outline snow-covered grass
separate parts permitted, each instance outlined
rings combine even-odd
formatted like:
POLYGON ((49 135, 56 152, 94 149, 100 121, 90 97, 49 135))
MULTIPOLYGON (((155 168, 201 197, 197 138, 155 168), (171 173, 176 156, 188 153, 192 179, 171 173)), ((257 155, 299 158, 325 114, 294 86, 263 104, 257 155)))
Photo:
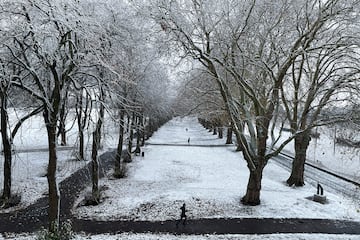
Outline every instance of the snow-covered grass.
POLYGON ((336 135, 340 134, 340 129, 333 129, 326 127, 317 129, 320 134, 320 138, 312 140, 309 146, 308 158, 310 161, 346 177, 348 177, 356 181, 360 182, 360 154, 359 150, 351 147, 343 146, 334 143, 334 139, 336 135))
POLYGON ((330 203, 324 205, 305 199, 315 194, 316 190, 310 183, 300 188, 289 188, 284 182, 290 174, 285 170, 271 161, 265 168, 262 182, 261 205, 253 207, 244 206, 239 203, 241 197, 245 192, 249 173, 241 153, 234 151, 235 146, 221 147, 208 147, 204 145, 224 143, 225 139, 220 140, 206 130, 193 118, 176 118, 165 125, 154 134, 149 143, 163 144, 174 143, 182 146, 172 146, 150 145, 144 147, 145 157, 136 157, 129 167, 128 178, 117 180, 110 178, 104 178, 100 183, 108 187, 104 194, 105 200, 99 206, 74 208, 74 213, 80 218, 92 218, 104 220, 115 219, 148 220, 159 220, 178 219, 181 204, 186 202, 189 218, 252 217, 261 218, 265 217, 286 218, 294 217, 307 218, 350 219, 360 220, 359 205, 350 199, 328 193, 327 197, 330 203), (183 146, 187 144, 187 138, 191 139, 190 146, 183 146), (191 146, 191 144, 202 145, 205 147, 191 146))
MULTIPOLYGON (((194 240, 192 239, 201 240, 264 240, 289 240, 287 239, 296 240, 358 240, 360 236, 356 235, 341 235, 319 234, 282 234, 260 235, 242 235, 238 234, 226 235, 183 235, 161 234, 144 234, 125 233, 121 234, 105 234, 89 236, 81 235, 77 235, 74 240, 83 240, 87 239, 92 240, 154 240, 194 240)), ((0 235, 0 240, 8 239, 27 240, 32 240, 37 237, 34 235, 9 235, 8 237, 2 238, 0 235)))
MULTIPOLYGON (((343 176, 354 180, 360 182, 360 149, 356 149, 351 147, 345 146, 340 145, 335 143, 335 137, 342 134, 346 134, 348 130, 332 128, 324 126, 326 127, 320 127, 316 129, 316 132, 320 134, 319 138, 312 138, 309 145, 307 155, 307 161, 311 163, 320 167, 325 168, 333 172, 343 176)), ((290 153, 294 153, 294 146, 293 141, 286 146, 284 150, 290 153)), ((291 134, 283 131, 282 136, 283 140, 291 134)))
MULTIPOLYGON (((18 133, 14 139, 14 148, 15 150, 12 161, 12 194, 21 195, 21 203, 16 207, 5 209, 0 209, 0 212, 9 212, 29 205, 46 194, 48 187, 47 179, 45 175, 47 170, 48 159, 47 144, 47 135, 42 116, 37 115, 24 122, 18 133), (32 151, 37 149, 39 151, 32 151)), ((62 150, 59 146, 58 151, 58 165, 57 178, 59 182, 66 178, 78 169, 86 165, 88 161, 79 161, 75 160, 77 150, 62 150)), ((103 149, 100 151, 106 151, 110 148, 114 147, 116 143, 117 131, 113 122, 107 121, 105 125, 103 149)), ((76 126, 67 133, 67 145, 77 147, 77 135, 76 126)), ((0 182, 1 192, 3 185, 3 163, 4 159, 2 154, 0 154, 0 182)), ((21 115, 21 113, 9 110, 9 114, 10 122, 14 122, 18 118, 17 114, 21 115)), ((87 156, 90 156, 91 143, 89 134, 86 136, 87 156)), ((66 128, 70 128, 72 125, 71 118, 74 117, 70 114, 66 128)), ((0 138, 0 148, 2 148, 2 143, 0 138)))
MULTIPOLYGON (((203 128, 192 118, 176 118, 157 131, 148 142, 158 144, 167 143, 187 145, 190 138, 190 146, 171 146, 149 145, 144 148, 145 157, 136 157, 129 167, 129 175, 128 179, 113 180, 110 176, 101 180, 101 184, 110 187, 106 190, 104 203, 96 207, 82 207, 73 210, 77 215, 84 218, 108 219, 161 220, 178 218, 180 207, 184 201, 187 205, 189 218, 232 217, 293 217, 350 219, 359 220, 359 206, 350 199, 328 194, 329 204, 323 205, 307 200, 316 190, 309 184, 302 188, 289 188, 283 182, 288 176, 288 172, 271 162, 265 167, 260 207, 246 207, 239 204, 240 197, 245 193, 248 171, 241 153, 234 152, 235 146, 221 147, 195 147, 191 145, 223 145, 226 139, 219 139, 203 128)), ((22 207, 38 199, 48 189, 45 175, 47 162, 47 152, 27 152, 15 154, 13 172, 14 191, 23 194, 22 207)), ((299 234, 243 235, 199 235, 141 234, 125 233, 114 235, 103 234, 91 236, 77 235, 75 239, 111 240, 120 239, 136 240, 149 239, 187 240, 192 239, 208 240, 219 239, 225 240, 236 239, 252 240, 295 239, 310 240, 325 239, 356 240, 359 236, 349 235, 299 234)), ((46 134, 41 117, 36 117, 23 126, 15 142, 15 148, 20 149, 46 148, 46 134)), ((58 179, 62 179, 69 175, 84 162, 72 161, 74 151, 60 151, 58 179)), ((104 150, 114 147, 116 143, 116 125, 108 122, 106 126, 104 150)), ((323 133, 317 143, 316 150, 322 148, 328 152, 334 146, 328 146, 332 137, 322 143, 327 138, 323 133)), ((0 240, 5 239, 14 239, 27 240, 37 238, 34 234, 0 236, 0 240)), ((330 156, 316 159, 337 168, 337 159, 330 156)), ((76 145, 76 132, 69 132, 69 145, 76 145)), ((354 152, 338 148, 337 152, 342 152, 351 159, 355 159, 354 152)), ((0 156, 0 173, 3 166, 3 156, 0 156)), ((352 168, 358 171, 360 167, 351 164, 352 168)), ((0 174, 0 183, 2 186, 2 178, 0 174)))
MULTIPOLYGON (((18 153, 13 156, 12 192, 14 194, 21 196, 21 203, 15 207, 6 209, 0 209, 0 212, 6 212, 25 207, 33 203, 47 192, 47 187, 48 185, 46 176, 48 153, 46 152, 27 152, 23 153, 18 153)), ((57 173, 58 181, 60 181, 71 175, 73 172, 86 164, 83 160, 82 162, 74 160, 71 151, 58 151, 58 171, 57 173)), ((3 172, 3 159, 1 156, 0 161, 0 172, 3 172)), ((3 187, 3 177, 1 174, 0 179, 0 183, 3 187)))
MULTIPOLYGON (((41 114, 34 116, 24 122, 18 132, 14 139, 13 147, 15 151, 17 150, 38 149, 47 148, 48 146, 45 124, 43 118, 41 114)), ((112 117, 108 114, 106 114, 105 117, 103 136, 105 140, 103 144, 106 147, 114 147, 117 142, 118 128, 116 123, 112 121, 112 117)), ((78 137, 77 126, 74 122, 76 117, 74 111, 70 111, 67 118, 66 128, 67 130, 66 137, 67 135, 67 142, 69 146, 73 146, 78 144, 78 137)), ((89 126, 85 135, 85 143, 88 147, 91 143, 91 134, 94 129, 94 126, 97 118, 95 109, 91 116, 91 120, 89 126)), ((13 129, 13 126, 21 115, 25 114, 11 109, 9 111, 9 120, 12 124, 11 128, 13 129)), ((1 148, 2 148, 1 138, 0 137, 1 148)))

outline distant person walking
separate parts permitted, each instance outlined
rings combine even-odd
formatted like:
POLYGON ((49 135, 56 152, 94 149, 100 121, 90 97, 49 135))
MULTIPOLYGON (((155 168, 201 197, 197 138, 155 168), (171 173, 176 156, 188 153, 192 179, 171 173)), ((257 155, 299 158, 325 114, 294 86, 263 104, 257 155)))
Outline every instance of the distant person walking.
POLYGON ((176 226, 177 228, 179 224, 182 220, 183 221, 183 225, 185 226, 187 217, 186 214, 186 207, 185 202, 180 209, 181 211, 180 219, 176 221, 176 226))
POLYGON ((188 138, 188 144, 190 144, 190 138, 188 138))

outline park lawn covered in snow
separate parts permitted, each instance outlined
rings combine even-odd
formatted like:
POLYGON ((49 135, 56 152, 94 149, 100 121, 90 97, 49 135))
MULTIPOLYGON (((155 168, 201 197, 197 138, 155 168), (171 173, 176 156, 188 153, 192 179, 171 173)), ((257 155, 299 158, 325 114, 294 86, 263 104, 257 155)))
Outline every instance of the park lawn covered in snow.
MULTIPOLYGON (((24 122, 15 137, 13 146, 14 152, 12 162, 12 194, 21 195, 21 203, 15 207, 4 209, 0 208, 0 212, 10 212, 20 208, 26 207, 45 195, 48 189, 48 184, 46 176, 48 162, 47 137, 46 129, 41 115, 37 115, 24 122)), ((58 164, 57 179, 59 183, 77 170, 86 165, 89 161, 80 161, 76 160, 77 146, 77 131, 76 127, 70 128, 73 124, 70 118, 75 116, 70 115, 67 126, 70 130, 67 134, 67 148, 58 147, 58 164)), ((109 121, 105 125, 103 148, 101 152, 107 151, 115 146, 117 141, 117 135, 116 126, 113 122, 109 121)), ((4 159, 2 154, 0 154, 0 180, 1 192, 3 185, 3 177, 4 159)), ((10 122, 16 122, 18 115, 21 115, 21 111, 17 111, 9 110, 9 114, 10 122)), ((91 145, 90 137, 86 135, 86 151, 89 160, 91 145)), ((1 137, 0 142, 2 148, 1 137)))
MULTIPOLYGON (((145 157, 136 157, 129 167, 129 175, 128 179, 113 180, 108 172, 108 178, 101 179, 101 184, 109 187, 104 196, 104 202, 98 207, 82 207, 75 210, 76 214, 85 218, 150 220, 177 219, 180 212, 179 208, 184 201, 187 205, 189 218, 212 217, 293 217, 350 219, 359 220, 359 205, 354 201, 333 195, 328 195, 329 204, 323 205, 304 199, 315 192, 315 188, 309 184, 302 188, 290 188, 284 185, 284 181, 288 175, 287 171, 270 162, 266 167, 264 174, 261 206, 251 207, 246 207, 239 204, 240 197, 245 193, 248 174, 245 163, 241 154, 234 152, 235 146, 207 147, 186 147, 189 136, 191 145, 223 145, 226 139, 219 139, 200 126, 194 118, 177 118, 160 129, 148 142, 155 144, 167 143, 185 146, 171 146, 149 145, 144 148, 145 157)), ((16 154, 14 162, 14 188, 23 194, 23 205, 27 205, 41 196, 47 189, 47 182, 44 176, 47 164, 47 152, 27 152, 16 154)), ((143 234, 125 233, 114 235, 105 234, 91 236, 77 235, 75 239, 110 240, 120 239, 137 240, 165 239, 170 240, 190 239, 211 240, 231 240, 235 239, 254 240, 296 239, 309 240, 325 239, 356 240, 359 236, 349 235, 301 234, 241 235, 197 235, 143 234)), ((41 116, 27 125, 22 132, 17 144, 19 149, 30 149, 47 147, 40 142, 47 137, 45 130, 40 124, 41 116)), ((73 161, 74 151, 59 151, 59 180, 69 175, 77 168, 74 164, 85 164, 85 162, 73 161)), ((106 130, 105 135, 107 140, 104 146, 104 151, 116 143, 116 131, 106 130)), ((35 234, 27 235, 9 235, 0 238, 1 239, 12 239, 27 240, 36 238, 35 234)), ((3 164, 1 156, 0 161, 0 172, 3 164)), ((114 128, 113 124, 108 124, 109 129, 114 128)), ((69 142, 75 143, 73 139, 69 142)))
MULTIPOLYGON (((331 127, 325 126, 323 127, 318 127, 315 131, 319 134, 319 138, 314 138, 310 141, 307 153, 307 162, 320 167, 328 170, 339 175, 353 180, 360 183, 360 149, 352 147, 347 146, 343 146, 335 143, 335 135, 340 136, 344 135, 351 136, 350 129, 344 130, 336 129, 336 127, 331 127)), ((294 153, 294 142, 292 141, 284 147, 284 152, 289 153, 294 153)), ((281 139, 284 140, 291 134, 288 132, 283 132, 281 139)))
POLYGON ((216 144, 220 145, 224 143, 225 139, 220 140, 198 124, 195 118, 176 118, 166 124, 155 133, 144 149, 145 157, 136 157, 130 165, 127 179, 113 180, 109 171, 108 177, 101 180, 101 185, 106 186, 107 190, 103 194, 104 200, 99 206, 74 208, 75 216, 82 218, 93 218, 101 220, 119 219, 134 220, 163 220, 178 219, 180 212, 179 207, 186 202, 188 219, 203 218, 226 218, 247 217, 264 218, 268 217, 283 218, 319 218, 360 220, 359 204, 353 200, 344 198, 343 196, 326 193, 329 203, 324 205, 306 199, 314 194, 316 190, 314 186, 307 184, 302 188, 289 187, 285 185, 285 181, 289 175, 288 171, 270 161, 264 170, 261 197, 261 205, 253 207, 249 206, 244 206, 239 203, 241 196, 245 194, 248 177, 248 170, 240 152, 234 152, 235 146, 211 146, 216 144), (190 138, 190 143, 187 147, 187 139, 190 138), (162 143, 167 145, 157 145, 162 143))
MULTIPOLYGON (((16 153, 13 157, 13 163, 12 170, 13 168, 12 181, 12 194, 21 195, 21 200, 20 204, 14 207, 5 209, 0 209, 0 212, 8 212, 25 207, 33 203, 38 199, 44 196, 47 192, 48 188, 48 184, 46 176, 48 159, 48 152, 32 152, 16 153)), ((57 171, 58 182, 70 176, 73 172, 82 167, 87 163, 83 161, 76 161, 72 155, 72 151, 66 150, 68 151, 58 151, 58 173, 57 171)), ((3 172, 3 158, 0 158, 0 172, 3 172)), ((3 174, 0 177, 0 186, 3 187, 3 174)))

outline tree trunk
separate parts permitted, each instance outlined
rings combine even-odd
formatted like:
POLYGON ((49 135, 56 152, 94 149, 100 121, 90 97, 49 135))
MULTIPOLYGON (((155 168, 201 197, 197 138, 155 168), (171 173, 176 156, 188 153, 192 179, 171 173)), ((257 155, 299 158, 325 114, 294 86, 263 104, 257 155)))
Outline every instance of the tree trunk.
POLYGON ((139 127, 137 127, 137 131, 136 144, 135 153, 136 155, 140 155, 141 151, 140 146, 140 136, 139 127))
POLYGON ((32 116, 40 112, 41 107, 34 110, 25 116, 20 119, 15 126, 13 132, 12 130, 11 136, 8 130, 9 123, 7 109, 7 96, 5 92, 4 94, 0 94, 1 96, 1 111, 0 116, 1 120, 1 126, 0 124, 3 148, 4 162, 4 175, 3 190, 1 198, 4 206, 7 207, 11 197, 12 177, 12 142, 18 130, 21 126, 23 122, 32 116))
POLYGON ((217 135, 217 127, 214 126, 213 129, 213 135, 217 135))
POLYGON ((85 139, 84 132, 87 122, 88 116, 89 118, 90 113, 88 113, 90 107, 91 110, 91 108, 88 95, 86 95, 85 103, 85 107, 84 105, 83 98, 83 90, 84 92, 83 88, 80 93, 80 96, 77 96, 77 100, 75 108, 76 112, 77 122, 78 127, 79 147, 79 153, 78 160, 85 160, 85 139))
POLYGON ((257 159, 254 159, 255 166, 256 168, 252 170, 249 166, 250 173, 248 182, 247 189, 245 196, 240 201, 245 205, 249 205, 254 206, 260 204, 260 196, 262 176, 263 170, 266 165, 267 161, 266 157, 267 135, 267 131, 270 117, 266 119, 256 119, 257 143, 257 159))
POLYGON ((237 146, 236 151, 243 151, 243 148, 241 142, 241 137, 239 133, 244 131, 244 124, 240 122, 237 123, 233 122, 231 124, 231 128, 232 132, 235 132, 236 142, 237 146), (237 125, 237 129, 236 127, 237 125))
POLYGON ((232 144, 233 143, 232 138, 232 134, 233 136, 232 131, 232 127, 228 127, 227 130, 227 135, 226 144, 232 144))
POLYGON ((61 141, 60 145, 62 146, 66 146, 66 128, 65 123, 66 119, 65 108, 65 104, 63 104, 63 106, 61 108, 59 117, 60 119, 59 128, 58 132, 59 131, 58 135, 60 135, 61 141))
POLYGON ((47 176, 49 192, 49 207, 48 211, 49 219, 49 232, 55 232, 58 230, 59 224, 60 200, 60 194, 56 178, 57 160, 56 143, 57 137, 56 128, 56 115, 52 112, 50 113, 48 109, 44 109, 44 118, 47 131, 48 138, 49 152, 49 159, 47 172, 47 176))
POLYGON ((221 140, 223 137, 223 129, 224 128, 220 127, 218 129, 218 136, 221 140))
POLYGON ((61 142, 61 146, 65 146, 67 145, 66 134, 66 125, 67 111, 66 113, 67 107, 67 103, 69 86, 67 86, 65 91, 65 95, 63 96, 62 103, 60 107, 59 117, 60 121, 58 132, 58 136, 60 135, 61 142))
POLYGON ((100 200, 100 193, 98 184, 99 180, 99 172, 98 153, 98 147, 100 135, 99 134, 96 130, 92 135, 93 135, 92 152, 92 195, 92 199, 93 201, 98 203, 100 200))
POLYGON ((306 153, 311 139, 310 136, 309 131, 304 131, 304 132, 295 137, 294 142, 295 140, 295 157, 292 164, 292 169, 290 177, 287 180, 287 184, 290 186, 303 186, 304 184, 304 167, 306 159, 306 153))
POLYGON ((125 123, 124 118, 125 114, 123 109, 121 109, 120 112, 120 122, 119 137, 118 142, 117 151, 115 159, 114 177, 119 178, 121 177, 121 161, 124 138, 124 125, 125 123))
POLYGON ((104 110, 104 104, 101 104, 100 107, 99 117, 96 124, 96 128, 94 132, 93 132, 92 153, 92 200, 97 203, 99 203, 100 199, 100 192, 98 184, 99 180, 99 169, 98 154, 98 150, 100 146, 101 138, 101 129, 103 121, 105 108, 104 110))
POLYGON ((134 129, 133 131, 135 124, 135 115, 133 112, 133 114, 130 125, 129 127, 130 127, 129 139, 128 144, 128 153, 130 154, 132 152, 134 133, 134 129))
POLYGON ((129 114, 127 114, 127 132, 130 133, 131 127, 131 116, 130 118, 129 114))
POLYGON ((66 138, 66 134, 65 127, 61 132, 61 146, 66 146, 67 144, 66 138))
POLYGON ((144 146, 145 144, 145 127, 144 120, 144 116, 145 115, 141 114, 140 121, 140 129, 141 137, 140 135, 141 139, 141 144, 139 145, 144 146))
POLYGON ((82 118, 82 109, 80 109, 80 113, 78 110, 77 113, 77 119, 79 143, 79 153, 78 160, 84 160, 85 158, 85 148, 84 129, 84 125, 82 123, 83 119, 82 118))
POLYGON ((260 203, 260 194, 261 188, 262 172, 263 168, 258 168, 255 170, 250 172, 247 188, 246 194, 245 195, 241 200, 242 204, 247 205, 253 206, 261 204, 260 203))
POLYGON ((8 124, 7 103, 7 98, 6 94, 1 94, 1 133, 3 146, 4 162, 4 174, 3 191, 2 196, 3 204, 6 206, 11 197, 11 185, 12 181, 11 176, 12 156, 11 147, 11 142, 8 131, 8 124))
POLYGON ((79 160, 85 160, 85 144, 84 131, 83 129, 79 129, 79 160))

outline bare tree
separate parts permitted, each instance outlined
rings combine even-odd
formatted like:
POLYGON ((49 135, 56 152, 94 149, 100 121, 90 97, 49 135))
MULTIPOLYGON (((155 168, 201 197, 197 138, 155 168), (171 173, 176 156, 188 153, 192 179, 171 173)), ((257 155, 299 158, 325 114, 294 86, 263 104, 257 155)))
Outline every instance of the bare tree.
MULTIPOLYGON (((33 105, 34 108, 29 112, 22 115, 14 124, 11 124, 8 115, 8 104, 11 103, 11 97, 16 91, 9 80, 15 75, 19 76, 19 74, 10 74, 6 70, 6 66, 2 64, 2 69, 0 77, 0 99, 1 103, 0 120, 1 137, 2 141, 4 158, 4 181, 3 190, 1 198, 1 206, 5 207, 9 207, 11 205, 11 201, 12 193, 11 195, 12 177, 12 150, 13 141, 18 131, 23 123, 28 119, 38 114, 42 111, 42 106, 36 107, 33 105), (13 129, 9 126, 13 125, 13 129)), ((32 96, 27 96, 30 98, 32 96)))
POLYGON ((4 157, 4 184, 1 199, 1 205, 5 207, 10 206, 11 196, 12 176, 11 172, 12 166, 12 149, 13 141, 17 133, 21 126, 26 120, 42 111, 42 107, 36 106, 37 102, 33 100, 32 95, 24 94, 12 84, 15 78, 25 78, 23 70, 16 62, 16 58, 13 57, 7 46, 14 44, 13 35, 16 34, 16 28, 10 23, 15 19, 11 12, 5 9, 10 9, 9 2, 4 2, 4 3, 0 4, 0 10, 1 17, 4 21, 0 27, 0 31, 2 32, 1 41, 2 43, 0 47, 0 83, 1 119, 1 133, 4 157), (8 115, 8 105, 15 107, 33 101, 31 106, 29 106, 30 111, 26 111, 18 117, 15 123, 10 121, 8 115), (16 95, 19 97, 14 98, 16 95))
POLYGON ((87 128, 89 121, 93 104, 92 103, 90 93, 86 91, 84 87, 81 87, 75 95, 76 101, 75 105, 76 117, 77 124, 78 130, 79 143, 78 156, 78 160, 85 160, 85 129, 87 128))
POLYGON ((28 93, 42 103, 44 121, 46 126, 49 149, 49 157, 47 173, 47 177, 49 189, 49 228, 50 232, 57 232, 59 225, 59 217, 60 195, 56 178, 57 162, 57 134, 60 111, 65 99, 65 93, 68 85, 74 80, 73 75, 77 70, 79 65, 78 63, 84 58, 79 55, 85 56, 86 51, 82 52, 79 43, 85 40, 81 35, 85 30, 81 29, 80 20, 82 16, 78 14, 79 6, 72 2, 68 2, 61 4, 57 2, 43 1, 34 1, 22 2, 21 1, 13 3, 13 14, 17 16, 18 22, 21 27, 16 29, 21 33, 12 35, 13 44, 6 45, 17 65, 21 68, 22 72, 26 72, 26 78, 13 77, 13 84, 28 93))
POLYGON ((104 121, 105 109, 105 97, 106 97, 104 89, 100 86, 100 90, 98 98, 99 106, 100 104, 99 108, 98 117, 95 125, 95 129, 92 134, 92 152, 91 156, 92 162, 92 200, 93 202, 98 204, 100 201, 100 192, 98 184, 99 180, 99 170, 98 151, 100 147, 101 139, 101 129, 104 121))
POLYGON ((270 158, 277 155, 295 136, 291 136, 280 144, 275 150, 269 150, 267 145, 268 133, 272 128, 272 121, 277 114, 279 104, 280 90, 286 75, 295 59, 304 52, 309 50, 313 42, 324 28, 328 28, 331 21, 344 12, 340 7, 345 3, 338 1, 317 1, 302 1, 280 2, 234 1, 219 2, 213 1, 195 1, 191 2, 173 1, 169 3, 159 3, 154 14, 160 26, 168 35, 166 40, 170 40, 179 46, 185 54, 200 62, 211 78, 216 81, 227 111, 233 125, 237 141, 247 162, 250 174, 246 194, 241 200, 243 204, 256 205, 260 203, 261 182, 263 170, 270 158), (238 88, 237 95, 230 89, 231 82, 235 82, 238 88))
MULTIPOLYGON (((357 59, 359 60, 358 49, 351 37, 346 35, 344 30, 344 25, 338 25, 337 28, 333 27, 322 33, 322 37, 313 44, 313 50, 299 56, 293 63, 288 79, 283 85, 281 89, 282 100, 287 118, 290 124, 290 130, 296 135, 294 139, 295 153, 295 158, 293 162, 291 175, 287 180, 288 185, 300 186, 304 185, 304 166, 306 158, 306 153, 311 137, 311 130, 316 127, 342 121, 347 121, 348 116, 343 114, 339 115, 334 114, 330 117, 322 113, 326 110, 340 104, 344 105, 349 104, 352 92, 356 91, 356 82, 360 74, 360 70, 357 59), (333 34, 341 30, 342 34, 333 34)), ((346 24, 346 28, 350 26, 346 24)))

